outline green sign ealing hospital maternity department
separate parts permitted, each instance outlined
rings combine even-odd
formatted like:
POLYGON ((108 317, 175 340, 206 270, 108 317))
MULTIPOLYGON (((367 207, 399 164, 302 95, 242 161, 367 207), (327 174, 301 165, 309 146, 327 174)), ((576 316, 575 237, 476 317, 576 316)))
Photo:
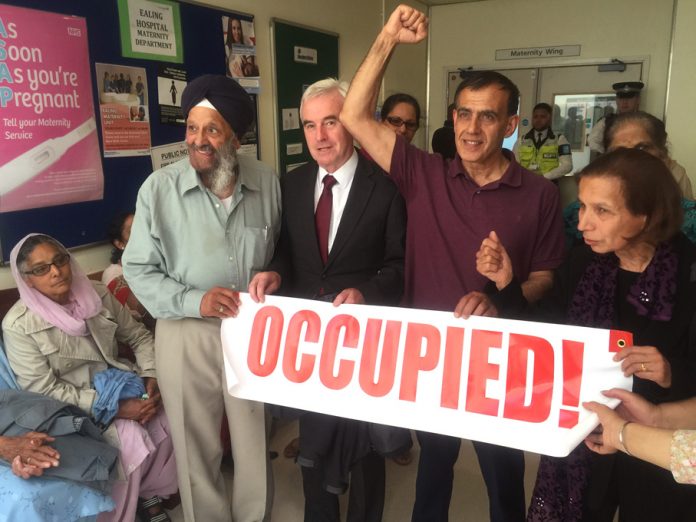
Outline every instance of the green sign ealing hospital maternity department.
POLYGON ((183 63, 183 51, 180 14, 178 3, 162 0, 118 0, 122 55, 126 57, 164 61, 178 63, 183 63))

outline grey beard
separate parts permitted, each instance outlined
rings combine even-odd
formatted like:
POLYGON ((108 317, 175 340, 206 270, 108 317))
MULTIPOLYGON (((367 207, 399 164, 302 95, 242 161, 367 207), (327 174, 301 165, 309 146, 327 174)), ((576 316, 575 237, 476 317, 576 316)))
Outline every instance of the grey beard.
POLYGON ((231 143, 226 143, 216 152, 217 160, 217 166, 207 175, 211 192, 219 197, 223 197, 228 189, 236 180, 239 170, 239 163, 236 148, 231 143))

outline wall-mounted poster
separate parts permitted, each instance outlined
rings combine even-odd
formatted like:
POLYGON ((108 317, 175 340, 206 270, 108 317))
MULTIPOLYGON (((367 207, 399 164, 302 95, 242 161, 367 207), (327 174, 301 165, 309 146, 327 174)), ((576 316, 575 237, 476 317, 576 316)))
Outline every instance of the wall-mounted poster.
POLYGON ((166 0, 118 0, 118 5, 121 39, 122 55, 126 57, 165 61, 179 63, 183 63, 183 47, 179 4, 166 0))
POLYGON ((249 15, 235 14, 231 16, 223 16, 222 20, 226 62, 225 66, 227 76, 234 78, 243 87, 250 93, 258 93, 260 85, 260 74, 256 51, 256 42, 254 28, 254 17, 249 15))
POLYGON ((150 144, 149 101, 146 72, 144 68, 113 64, 96 63, 95 67, 98 87, 101 120, 104 157, 129 156, 146 156, 150 154, 150 144))
POLYGON ((158 99, 160 110, 160 123, 170 125, 185 126, 185 121, 181 107, 181 96, 187 84, 187 74, 185 70, 178 67, 168 66, 160 63, 157 79, 158 99))
POLYGON ((251 94, 255 116, 249 127, 243 136, 239 138, 240 144, 241 146, 238 152, 241 154, 245 154, 254 156, 258 159, 259 158, 258 139, 258 112, 257 97, 255 94, 251 94))
POLYGON ((104 182, 93 106, 86 20, 82 18, 4 5, 0 5, 0 120, 3 124, 0 152, 0 212, 6 212, 102 199, 104 182))

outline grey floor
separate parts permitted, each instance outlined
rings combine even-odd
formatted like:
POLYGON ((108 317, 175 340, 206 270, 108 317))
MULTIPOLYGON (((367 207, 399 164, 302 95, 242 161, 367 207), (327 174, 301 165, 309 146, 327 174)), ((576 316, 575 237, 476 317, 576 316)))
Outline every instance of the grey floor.
MULTIPOLYGON (((277 427, 271 442, 271 450, 277 451, 280 456, 272 462, 275 482, 275 495, 272 516, 273 522, 303 522, 303 500, 300 471, 293 461, 282 456, 283 447, 297 435, 297 422, 277 427)), ((453 497, 450 509, 450 521, 455 522, 483 522, 488 520, 487 495, 473 448, 470 442, 464 440, 455 469, 455 480, 453 497)), ((383 522, 409 522, 414 497, 416 472, 418 457, 418 446, 416 442, 413 449, 413 462, 407 466, 401 466, 387 460, 387 490, 383 522)), ((538 464, 538 456, 534 454, 526 454, 526 464, 525 485, 527 496, 531 494, 538 464)), ((180 507, 169 514, 174 522, 184 522, 180 507)), ((230 473, 225 473, 229 484, 232 478, 230 473)))

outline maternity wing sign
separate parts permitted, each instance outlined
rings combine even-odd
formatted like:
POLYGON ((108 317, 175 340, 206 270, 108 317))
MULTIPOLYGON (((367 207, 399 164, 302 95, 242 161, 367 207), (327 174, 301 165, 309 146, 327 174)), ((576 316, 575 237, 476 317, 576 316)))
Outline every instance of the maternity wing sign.
POLYGON ((317 412, 477 440, 554 456, 566 456, 597 425, 597 417, 581 407, 583 401, 596 400, 615 406, 600 391, 613 387, 630 389, 632 380, 624 377, 618 363, 611 361, 615 351, 632 344, 631 334, 625 332, 478 317, 457 319, 449 312, 357 305, 333 307, 330 303, 269 296, 264 304, 256 304, 244 293, 239 317, 222 320, 222 339, 229 392, 236 397, 293 407, 317 412))
POLYGON ((98 199, 103 198, 103 176, 93 106, 86 24, 85 19, 0 4, 0 120, 2 124, 2 146, 0 150, 0 213, 98 199))

